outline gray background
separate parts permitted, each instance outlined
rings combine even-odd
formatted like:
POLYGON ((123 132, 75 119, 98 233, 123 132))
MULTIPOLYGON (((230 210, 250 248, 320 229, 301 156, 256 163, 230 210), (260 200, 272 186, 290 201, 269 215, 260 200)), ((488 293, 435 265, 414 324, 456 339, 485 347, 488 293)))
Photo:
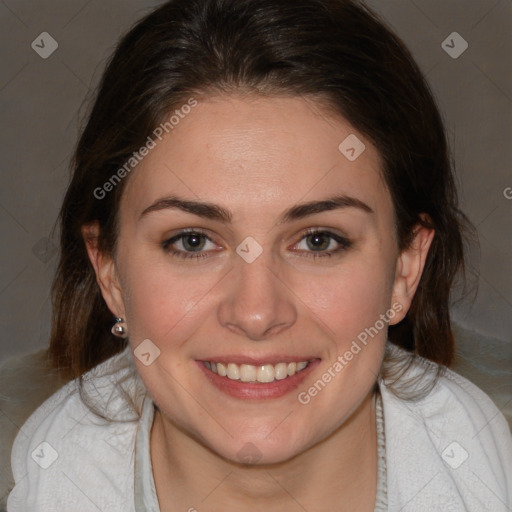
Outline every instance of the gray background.
MULTIPOLYGON (((50 318, 49 288, 57 259, 53 228, 60 203, 68 181, 68 163, 88 99, 117 40, 135 21, 160 2, 144 0, 67 0, 53 1, 1 0, 0 5, 0 109, 2 116, 0 131, 1 150, 0 185, 0 360, 47 346, 50 318), (48 59, 42 59, 30 46, 42 32, 48 32, 58 43, 58 48, 48 59)), ((512 0, 373 0, 366 3, 376 9, 409 46, 428 79, 437 98, 447 126, 457 169, 462 206, 478 230, 480 249, 472 252, 470 274, 480 273, 474 282, 478 287, 471 297, 453 308, 453 317, 465 327, 507 342, 512 342, 512 200, 505 197, 504 191, 512 185, 511 161, 512 65, 512 0), (468 49, 455 60, 446 53, 440 44, 453 32, 458 32, 469 44, 468 49)))

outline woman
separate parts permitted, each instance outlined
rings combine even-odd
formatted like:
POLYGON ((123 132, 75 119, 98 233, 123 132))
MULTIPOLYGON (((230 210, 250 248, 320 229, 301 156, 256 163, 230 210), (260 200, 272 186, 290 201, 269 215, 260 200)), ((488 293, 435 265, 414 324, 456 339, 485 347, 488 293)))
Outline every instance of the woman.
POLYGON ((73 178, 61 209, 61 259, 54 286, 54 318, 50 350, 56 366, 77 377, 42 405, 25 424, 12 451, 16 485, 8 500, 8 511, 76 510, 149 511, 285 510, 338 511, 410 510, 501 511, 512 505, 512 441, 504 418, 486 394, 448 368, 455 354, 448 309, 451 285, 463 262, 463 216, 459 211, 443 126, 428 86, 404 45, 364 5, 343 0, 173 0, 143 19, 124 37, 109 64, 75 154, 73 178))

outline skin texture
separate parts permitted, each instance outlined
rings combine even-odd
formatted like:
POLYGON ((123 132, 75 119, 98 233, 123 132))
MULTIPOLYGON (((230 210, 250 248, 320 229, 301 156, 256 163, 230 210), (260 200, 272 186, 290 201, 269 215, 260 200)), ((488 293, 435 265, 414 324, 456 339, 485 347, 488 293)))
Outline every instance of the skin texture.
MULTIPOLYGON (((135 358, 139 373, 158 408, 151 435, 151 456, 161 511, 188 510, 194 506, 198 511, 249 510, 373 511, 376 488, 377 457, 373 390, 384 353, 386 334, 385 327, 305 406, 296 397, 318 380, 359 335, 396 304, 401 307, 390 323, 400 322, 411 304, 434 232, 420 227, 410 248, 399 254, 391 198, 382 177, 380 159, 375 147, 343 119, 330 114, 310 98, 237 96, 198 97, 198 106, 147 155, 130 177, 121 201, 119 238, 115 258, 99 252, 95 243, 96 225, 85 226, 83 232, 104 298, 114 315, 126 319, 132 349, 148 338, 160 349, 160 356, 148 367, 135 358), (276 355, 321 360, 298 388, 277 399, 245 400, 229 396, 211 385, 196 361, 221 360, 229 354, 264 358, 276 355), (184 199, 218 204, 232 213, 231 223, 223 223, 171 208, 141 213, 158 200, 173 195, 184 199), (277 223, 283 211, 298 204, 325 199, 340 193, 363 201, 373 212, 351 206, 322 212, 294 221, 277 223), (209 239, 202 239, 202 258, 188 260, 171 255, 162 244, 185 228, 201 229, 209 239), (350 245, 329 257, 310 257, 341 246, 333 238, 322 237, 319 250, 304 231, 309 228, 326 230, 350 240, 350 245), (355 161, 349 161, 337 147, 349 134, 355 134, 367 147, 355 161), (251 264, 237 254, 236 247, 250 235, 264 250, 251 264), (241 465, 239 451, 247 444, 254 453, 254 464, 241 465)), ((193 254, 181 239, 172 248, 193 254)))

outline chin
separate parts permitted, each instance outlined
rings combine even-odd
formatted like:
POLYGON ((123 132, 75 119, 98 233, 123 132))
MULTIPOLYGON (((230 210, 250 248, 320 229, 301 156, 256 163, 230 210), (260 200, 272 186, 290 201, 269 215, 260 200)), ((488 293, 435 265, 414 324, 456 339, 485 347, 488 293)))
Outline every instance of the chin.
POLYGON ((260 466, 284 463, 299 455, 308 449, 314 442, 301 442, 293 437, 290 432, 283 432, 279 435, 275 435, 271 434, 272 437, 245 436, 234 439, 230 437, 225 439, 225 443, 219 444, 211 444, 210 448, 216 455, 235 463, 239 464, 255 466, 260 466))

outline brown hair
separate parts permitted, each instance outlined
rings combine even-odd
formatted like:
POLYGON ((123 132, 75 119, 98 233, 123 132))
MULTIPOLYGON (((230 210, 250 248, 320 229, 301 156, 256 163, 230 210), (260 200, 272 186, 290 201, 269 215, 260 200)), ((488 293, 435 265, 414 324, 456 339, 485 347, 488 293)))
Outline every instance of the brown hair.
POLYGON ((141 146, 172 109, 194 96, 215 92, 245 91, 261 94, 302 95, 327 100, 329 107, 371 140, 383 159, 383 174, 395 207, 397 238, 401 250, 409 245, 415 224, 433 226, 435 235, 418 289, 406 318, 398 325, 390 327, 388 335, 391 342, 435 362, 450 365, 455 352, 449 314, 450 291, 456 274, 463 266, 463 215, 458 208, 453 173, 443 124, 429 87, 406 47, 368 8, 356 1, 338 0, 174 0, 167 2, 136 24, 121 40, 102 77, 96 99, 74 154, 72 179, 61 209, 61 256, 53 287, 53 321, 49 351, 55 365, 78 375, 125 348, 110 332, 114 319, 102 297, 80 232, 83 225, 97 220, 100 226, 100 250, 115 251, 118 207, 127 177, 100 199, 95 194, 141 146))

